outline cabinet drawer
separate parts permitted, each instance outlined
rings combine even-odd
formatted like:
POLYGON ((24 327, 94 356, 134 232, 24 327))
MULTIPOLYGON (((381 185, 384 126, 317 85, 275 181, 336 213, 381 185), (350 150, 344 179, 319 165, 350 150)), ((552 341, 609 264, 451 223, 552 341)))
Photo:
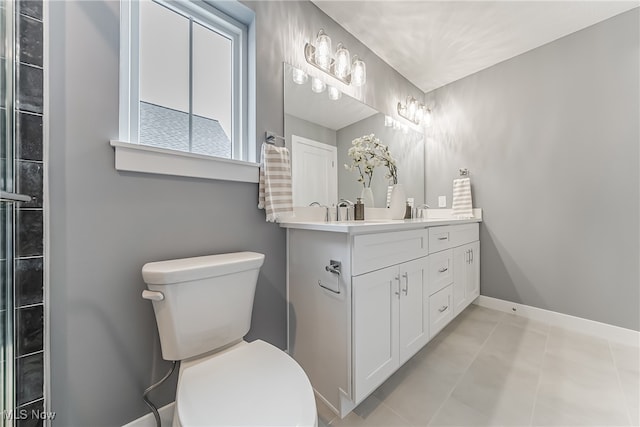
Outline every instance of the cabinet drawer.
POLYGON ((479 240, 479 223, 471 223, 469 224, 447 226, 442 226, 429 228, 429 253, 433 253, 448 249, 479 240))
POLYGON ((368 272, 422 257, 428 254, 428 229, 418 229, 405 231, 360 235, 355 236, 352 257, 353 270, 352 274, 355 276, 368 272))
POLYGON ((429 297, 430 338, 432 338, 445 326, 451 321, 453 317, 452 294, 452 286, 450 285, 442 289, 429 297))
POLYGON ((453 249, 449 249, 430 255, 428 259, 428 279, 429 295, 433 294, 453 282, 453 249))

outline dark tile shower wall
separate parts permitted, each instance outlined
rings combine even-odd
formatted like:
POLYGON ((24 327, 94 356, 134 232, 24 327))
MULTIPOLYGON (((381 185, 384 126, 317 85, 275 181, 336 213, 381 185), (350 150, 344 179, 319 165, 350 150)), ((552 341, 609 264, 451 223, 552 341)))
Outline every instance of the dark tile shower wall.
MULTIPOLYGON (((44 342, 43 253, 43 180, 44 174, 43 151, 43 14, 43 0, 20 0, 16 2, 17 16, 16 77, 16 140, 14 152, 14 176, 17 192, 34 196, 33 202, 19 204, 15 219, 14 305, 15 309, 14 347, 15 351, 15 373, 16 377, 15 398, 16 405, 22 409, 39 408, 44 406, 44 342)), ((42 420, 21 420, 21 425, 42 425, 42 420)))

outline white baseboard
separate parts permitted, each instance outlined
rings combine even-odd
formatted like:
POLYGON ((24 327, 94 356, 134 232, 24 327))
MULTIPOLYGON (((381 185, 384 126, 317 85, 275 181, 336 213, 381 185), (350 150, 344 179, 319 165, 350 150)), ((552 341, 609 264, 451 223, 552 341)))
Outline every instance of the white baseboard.
MULTIPOLYGON (((172 427, 173 420, 175 401, 158 409, 161 420, 162 427, 172 427)), ((156 427, 156 422, 153 413, 149 413, 137 419, 136 419, 125 425, 122 427, 156 427)))
POLYGON ((640 332, 616 326, 552 311, 481 295, 473 303, 480 306, 521 316, 533 320, 604 339, 624 345, 640 346, 640 332))

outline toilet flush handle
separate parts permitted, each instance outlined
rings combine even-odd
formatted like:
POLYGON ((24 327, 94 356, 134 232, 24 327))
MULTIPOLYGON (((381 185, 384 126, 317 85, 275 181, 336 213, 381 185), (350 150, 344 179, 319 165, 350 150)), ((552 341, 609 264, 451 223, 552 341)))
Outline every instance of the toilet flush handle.
POLYGON ((144 290, 142 293, 142 298, 145 299, 155 301, 160 301, 164 300, 164 295, 161 291, 156 291, 144 290))

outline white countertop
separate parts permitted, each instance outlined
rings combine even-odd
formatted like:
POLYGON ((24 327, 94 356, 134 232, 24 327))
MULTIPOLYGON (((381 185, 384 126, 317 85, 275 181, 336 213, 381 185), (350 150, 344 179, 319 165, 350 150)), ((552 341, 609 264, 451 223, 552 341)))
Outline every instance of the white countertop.
POLYGON ((424 228, 428 227, 482 222, 482 213, 481 209, 474 209, 474 218, 462 219, 454 218, 448 209, 433 209, 427 214, 427 218, 400 220, 380 219, 376 219, 360 221, 331 221, 327 222, 292 218, 280 223, 282 228, 334 232, 354 234, 360 234, 376 232, 395 231, 424 228))

